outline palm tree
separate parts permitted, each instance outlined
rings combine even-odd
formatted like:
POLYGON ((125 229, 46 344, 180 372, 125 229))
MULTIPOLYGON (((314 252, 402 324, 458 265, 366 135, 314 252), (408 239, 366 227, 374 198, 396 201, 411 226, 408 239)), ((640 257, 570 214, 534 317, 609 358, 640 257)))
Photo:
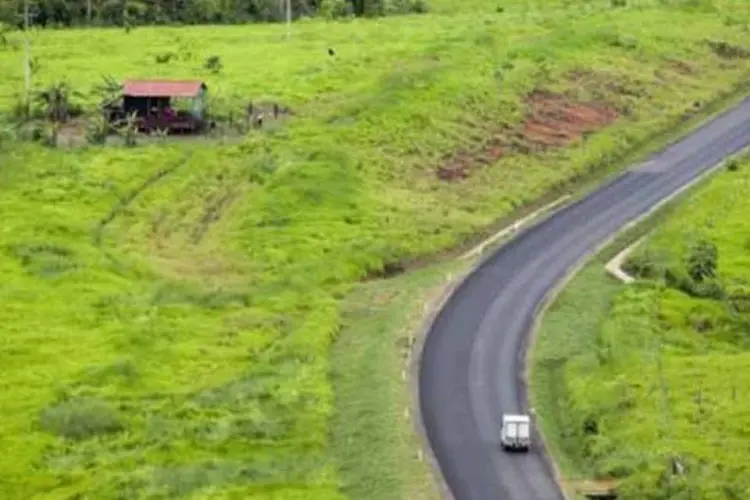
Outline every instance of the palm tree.
POLYGON ((78 92, 71 90, 66 82, 58 82, 43 90, 36 93, 35 99, 42 108, 46 118, 55 123, 64 123, 70 118, 71 106, 71 98, 81 96, 78 92))
POLYGON ((109 104, 117 100, 121 97, 121 93, 124 86, 110 75, 102 77, 102 82, 93 87, 93 93, 101 98, 102 105, 109 104))

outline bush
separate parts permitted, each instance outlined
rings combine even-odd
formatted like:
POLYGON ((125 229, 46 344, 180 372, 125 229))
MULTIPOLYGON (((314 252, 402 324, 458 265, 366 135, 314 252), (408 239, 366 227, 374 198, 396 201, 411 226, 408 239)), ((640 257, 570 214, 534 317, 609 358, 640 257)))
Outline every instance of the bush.
POLYGON ((166 52, 154 55, 155 62, 158 64, 165 64, 169 63, 172 59, 177 57, 176 53, 169 51, 171 52, 166 52))
POLYGON ((104 117, 100 116, 89 121, 86 126, 85 136, 87 141, 89 144, 98 145, 104 144, 110 132, 111 127, 104 117))
POLYGON ((364 15, 393 15, 413 13, 425 13, 429 11, 429 7, 426 0, 373 0, 375 1, 365 2, 364 7, 364 15))
POLYGON ((410 8, 411 12, 416 13, 429 13, 429 6, 426 0, 413 0, 410 4, 410 8))
POLYGON ((687 260, 687 265, 688 273, 693 280, 698 283, 702 282, 706 278, 710 278, 715 277, 718 264, 718 250, 716 246, 713 242, 705 240, 700 240, 691 246, 687 260))
POLYGON ((738 314, 750 314, 750 286, 742 285, 730 291, 727 295, 727 303, 731 311, 738 314))
POLYGON ((2 22, 0 22, 0 47, 4 47, 8 45, 8 36, 7 36, 12 30, 10 26, 2 22))
POLYGON ((706 298, 716 300, 721 300, 726 296, 722 285, 718 280, 710 279, 697 283, 693 283, 689 292, 693 296, 701 298, 706 298))
POLYGON ((134 113, 126 117, 126 119, 117 124, 113 127, 117 133, 122 138, 124 146, 133 147, 137 145, 138 129, 136 123, 137 118, 135 112, 134 113))
POLYGON ((17 130, 18 139, 23 141, 42 142, 45 137, 45 128, 43 124, 36 122, 29 122, 20 125, 17 130))
POLYGON ((24 122, 30 119, 32 115, 30 103, 20 94, 15 96, 12 105, 10 113, 11 117, 15 120, 19 122, 24 122))
POLYGON ((221 62, 221 57, 216 55, 212 55, 205 60, 204 64, 204 68, 211 72, 211 73, 218 74, 223 67, 222 60, 221 62))
POLYGON ((72 100, 76 97, 81 97, 81 94, 72 89, 66 82, 61 81, 51 85, 43 90, 35 93, 34 99, 44 117, 51 122, 63 123, 73 117, 80 116, 83 108, 72 100))
POLYGON ((623 271, 635 277, 650 279, 656 279, 663 276, 665 270, 664 255, 655 252, 649 248, 647 248, 641 251, 635 252, 628 257, 622 265, 623 271))
POLYGON ((330 20, 351 17, 354 13, 351 2, 347 0, 323 0, 318 10, 318 15, 326 19, 330 20))
POLYGON ((42 429, 55 435, 74 440, 84 440, 99 435, 114 433, 122 430, 124 426, 116 412, 103 401, 92 399, 72 399, 58 404, 44 410, 40 415, 39 422, 42 429))

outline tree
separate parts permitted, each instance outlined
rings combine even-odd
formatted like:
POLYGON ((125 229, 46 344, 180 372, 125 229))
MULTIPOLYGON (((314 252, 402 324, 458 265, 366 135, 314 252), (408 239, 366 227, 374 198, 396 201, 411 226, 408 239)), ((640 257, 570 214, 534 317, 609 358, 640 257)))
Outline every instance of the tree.
MULTIPOLYGON (((127 29, 140 25, 180 23, 192 24, 221 23, 226 24, 250 22, 282 22, 286 20, 286 10, 282 0, 67 0, 33 0, 33 14, 29 22, 33 25, 48 26, 68 26, 93 24, 125 27, 127 29)), ((428 11, 425 0, 291 0, 291 17, 315 15, 320 14, 327 17, 343 17, 353 14, 359 16, 376 16, 412 12, 419 13, 428 11)), ((0 24, 23 26, 22 6, 17 0, 0 0, 0 24)))
POLYGON ((71 98, 80 95, 76 92, 71 90, 66 82, 58 82, 43 90, 36 93, 35 98, 38 104, 42 107, 45 118, 55 123, 64 123, 72 116, 79 114, 80 109, 71 102, 71 98))

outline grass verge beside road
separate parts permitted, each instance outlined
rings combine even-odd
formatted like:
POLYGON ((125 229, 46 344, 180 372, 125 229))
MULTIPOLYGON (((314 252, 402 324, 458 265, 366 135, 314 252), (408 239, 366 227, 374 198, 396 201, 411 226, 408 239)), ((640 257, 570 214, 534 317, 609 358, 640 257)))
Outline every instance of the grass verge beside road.
POLYGON ((436 485, 428 464, 421 451, 421 444, 414 432, 414 419, 420 417, 412 414, 409 356, 416 355, 413 348, 420 324, 424 322, 425 310, 434 304, 447 285, 449 275, 454 275, 468 264, 457 262, 433 266, 391 279, 359 284, 343 303, 343 327, 333 349, 333 385, 336 400, 333 424, 333 445, 339 460, 344 491, 352 498, 360 499, 387 500, 398 498, 421 500, 438 498, 436 485))
POLYGON ((667 499, 691 494, 693 498, 745 498, 750 492, 746 460, 741 458, 747 418, 748 359, 746 288, 747 272, 747 191, 750 178, 750 161, 742 159, 698 186, 593 259, 565 288, 544 316, 532 357, 532 397, 548 446, 571 483, 580 478, 618 478, 621 499, 667 499), (655 233, 630 256, 626 268, 642 279, 626 287, 605 273, 604 262, 644 231, 656 227, 655 233), (700 264, 716 273, 700 276, 700 264))

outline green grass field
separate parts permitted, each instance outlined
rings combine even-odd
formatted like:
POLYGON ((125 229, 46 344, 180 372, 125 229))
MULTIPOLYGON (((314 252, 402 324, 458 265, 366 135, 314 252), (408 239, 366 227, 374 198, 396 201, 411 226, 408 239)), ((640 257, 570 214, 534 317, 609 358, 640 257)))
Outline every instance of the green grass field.
MULTIPOLYGON (((290 107, 295 115, 237 141, 166 141, 126 147, 49 148, 5 140, 0 141, 0 214, 3 218, 0 371, 0 498, 176 498, 361 498, 369 447, 347 448, 335 423, 372 418, 373 437, 389 432, 382 443, 396 442, 408 423, 383 424, 405 397, 393 384, 379 406, 361 415, 355 409, 374 399, 372 390, 356 390, 362 362, 385 378, 393 357, 357 358, 364 346, 353 335, 378 329, 352 315, 350 290, 361 294, 361 279, 414 258, 442 252, 564 183, 610 165, 629 150, 746 81, 750 73, 748 11, 737 2, 634 2, 616 10, 607 2, 506 2, 503 13, 489 0, 458 3, 441 0, 428 15, 335 23, 312 21, 295 24, 289 43, 281 26, 138 28, 130 32, 99 29, 34 32, 38 88, 64 78, 85 94, 105 74, 123 77, 204 77, 219 109, 241 111, 248 99, 269 99, 290 107), (202 69, 204 59, 219 54, 225 67, 217 76, 202 69), (173 50, 179 57, 159 65, 154 56, 173 50)), ((0 48, 0 108, 9 111, 24 80, 17 35, 0 48)), ((408 496, 413 484, 373 480, 367 498, 408 496)), ((384 470, 399 472, 414 451, 408 446, 381 452, 384 470)), ((376 378, 361 387, 380 386, 376 378)))
POLYGON ((706 185, 677 203, 652 235, 629 256, 625 268, 643 279, 627 287, 604 273, 604 258, 596 259, 574 278, 545 317, 533 358, 534 403, 541 413, 543 429, 564 472, 571 477, 620 478, 619 497, 627 499, 707 498, 724 499, 746 498, 750 493, 747 458, 748 394, 750 383, 748 283, 748 226, 750 159, 734 163, 736 170, 723 170, 706 185), (712 256, 703 249, 715 245, 718 258, 714 274, 710 274, 712 256), (670 475, 672 460, 684 466, 684 472, 670 475), (705 276, 695 271, 705 265, 705 276))

